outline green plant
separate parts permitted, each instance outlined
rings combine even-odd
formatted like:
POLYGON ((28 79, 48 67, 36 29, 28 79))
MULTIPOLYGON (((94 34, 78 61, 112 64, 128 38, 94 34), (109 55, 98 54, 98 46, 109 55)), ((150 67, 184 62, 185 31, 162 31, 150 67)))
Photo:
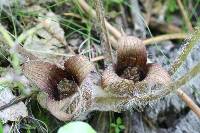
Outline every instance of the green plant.
POLYGON ((178 6, 176 2, 176 0, 168 0, 167 3, 167 11, 171 13, 176 12, 174 11, 178 10, 178 6))
POLYGON ((59 128, 58 133, 80 133, 78 132, 85 133, 96 133, 96 131, 87 123, 79 121, 72 121, 74 122, 70 122, 59 128))
POLYGON ((123 130, 124 128, 125 130, 125 127, 122 122, 122 119, 119 117, 118 117, 115 122, 116 123, 111 123, 111 127, 114 128, 115 133, 121 133, 119 132, 123 130))
POLYGON ((0 122, 0 133, 3 133, 3 125, 1 121, 0 122))

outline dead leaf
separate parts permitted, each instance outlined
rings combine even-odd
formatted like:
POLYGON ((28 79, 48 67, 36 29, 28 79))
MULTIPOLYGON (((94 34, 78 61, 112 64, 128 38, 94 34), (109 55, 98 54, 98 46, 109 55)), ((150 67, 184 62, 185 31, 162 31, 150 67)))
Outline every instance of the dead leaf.
POLYGON ((39 14, 38 22, 41 22, 44 27, 44 28, 38 30, 34 35, 30 36, 29 35, 25 41, 24 46, 24 48, 34 53, 34 55, 38 56, 40 58, 44 58, 52 62, 58 62, 63 56, 67 56, 66 50, 60 47, 67 45, 67 43, 64 36, 64 31, 60 26, 58 18, 58 16, 52 12, 48 12, 44 10, 43 11, 41 14, 39 14))
MULTIPOLYGON (((29 115, 28 114, 27 108, 23 102, 19 102, 19 103, 13 105, 1 111, 0 112, 0 118, 5 124, 8 121, 17 121, 21 118, 23 118, 29 115)), ((0 86, 0 106, 2 106, 8 103, 16 97, 12 94, 12 93, 10 89, 5 87, 0 86)))

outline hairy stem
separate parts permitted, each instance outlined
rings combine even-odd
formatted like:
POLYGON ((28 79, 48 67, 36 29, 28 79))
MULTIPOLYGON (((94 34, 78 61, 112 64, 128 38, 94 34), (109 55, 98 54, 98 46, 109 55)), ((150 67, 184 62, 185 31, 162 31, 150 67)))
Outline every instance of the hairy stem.
POLYGON ((174 82, 172 86, 176 88, 179 88, 184 85, 196 76, 200 74, 200 62, 196 65, 188 72, 183 76, 176 81, 174 82))
POLYGON ((112 53, 112 49, 109 38, 108 35, 109 37, 108 33, 105 23, 105 17, 103 7, 102 1, 100 0, 95 0, 95 4, 96 8, 97 18, 100 23, 100 26, 103 33, 103 37, 105 41, 106 45, 105 43, 105 47, 108 54, 109 52, 109 59, 113 62, 111 63, 115 63, 113 61, 112 53))
POLYGON ((170 70, 169 71, 170 75, 173 75, 178 69, 186 60, 187 57, 191 51, 194 47, 195 46, 197 45, 200 37, 200 29, 197 29, 192 36, 188 43, 186 44, 181 53, 179 56, 171 66, 170 70))

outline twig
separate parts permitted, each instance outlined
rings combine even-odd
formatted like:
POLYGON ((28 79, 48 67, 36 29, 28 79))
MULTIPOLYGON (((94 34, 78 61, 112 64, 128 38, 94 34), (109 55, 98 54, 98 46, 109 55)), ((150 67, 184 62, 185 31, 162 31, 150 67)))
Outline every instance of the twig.
POLYGON ((32 93, 26 96, 20 96, 15 98, 8 103, 0 107, 0 111, 1 111, 7 108, 11 107, 11 106, 16 104, 32 96, 32 95, 37 93, 37 90, 36 92, 32 92, 32 93))
POLYGON ((109 56, 109 59, 113 62, 111 63, 115 63, 113 61, 112 53, 112 49, 109 38, 108 37, 108 33, 107 29, 105 25, 105 17, 103 9, 103 5, 101 0, 95 0, 96 12, 98 21, 100 22, 100 26, 103 33, 103 37, 105 41, 106 45, 105 43, 105 48, 109 56))
POLYGON ((167 40, 180 39, 185 39, 187 36, 187 34, 183 33, 171 33, 173 34, 169 34, 161 35, 147 39, 142 42, 146 45, 148 45, 154 43, 155 43, 167 40))
POLYGON ((105 57, 103 56, 96 56, 98 57, 91 58, 90 62, 91 61, 94 62, 105 59, 105 57))
POLYGON ((184 101, 195 114, 200 118, 200 109, 193 101, 187 94, 180 89, 178 89, 177 92, 178 96, 184 101))
POLYGON ((64 16, 69 16, 74 17, 79 19, 83 19, 82 18, 80 15, 73 13, 66 12, 68 13, 63 13, 64 16))
POLYGON ((185 22, 187 26, 189 31, 191 32, 194 31, 194 30, 188 16, 186 10, 185 10, 183 5, 181 1, 182 0, 177 0, 178 6, 179 4, 180 10, 181 12, 185 22))
POLYGON ((190 96, 186 96, 188 95, 184 93, 180 88, 187 83, 188 82, 193 78, 197 76, 200 72, 200 63, 199 63, 193 67, 190 71, 185 74, 183 74, 185 75, 173 83, 172 82, 172 86, 171 87, 176 89, 177 88, 178 88, 180 89, 177 89, 177 92, 178 94, 183 100, 192 110, 193 111, 199 116, 200 116, 200 110, 198 106, 188 97, 190 96))
POLYGON ((200 63, 199 63, 193 67, 190 71, 185 74, 183 74, 185 75, 173 83, 172 82, 172 87, 173 89, 171 90, 178 88, 180 89, 178 89, 176 90, 179 97, 190 107, 193 112, 197 114, 198 117, 200 117, 200 109, 192 100, 188 95, 187 97, 187 94, 183 92, 180 88, 192 79, 193 78, 197 76, 200 72, 200 63))

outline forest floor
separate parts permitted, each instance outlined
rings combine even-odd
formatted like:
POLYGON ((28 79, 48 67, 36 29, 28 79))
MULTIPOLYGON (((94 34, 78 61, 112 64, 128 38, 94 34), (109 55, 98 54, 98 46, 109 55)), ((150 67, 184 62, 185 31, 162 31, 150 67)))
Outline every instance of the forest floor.
MULTIPOLYGON (((101 12, 104 16, 103 17, 107 22, 103 29, 101 17, 99 21, 98 8, 93 0, 37 0, 39 1, 31 0, 0 0, 0 132, 55 132, 66 123, 56 118, 50 113, 48 109, 44 109, 37 97, 39 87, 26 77, 23 72, 23 64, 33 58, 24 51, 18 51, 17 45, 21 46, 27 51, 41 60, 50 62, 58 66, 63 67, 64 61, 74 55, 85 55, 94 64, 98 72, 101 74, 110 62, 108 57, 110 51, 114 56, 118 47, 118 39, 124 34, 137 37, 146 45, 147 51, 148 62, 160 64, 165 70, 169 71, 176 58, 178 58, 186 45, 191 43, 192 37, 197 36, 194 43, 196 44, 187 54, 182 65, 171 78, 174 82, 184 75, 200 62, 199 19, 200 0, 170 0, 166 1, 160 0, 104 0, 101 8, 101 12), (108 31, 109 38, 105 37, 104 28, 108 31), (109 41, 113 50, 109 51, 107 47, 109 41)), ((188 104, 185 99, 179 96, 180 92, 174 91, 172 93, 158 100, 151 102, 143 107, 133 107, 128 110, 117 113, 113 111, 106 112, 100 111, 93 111, 89 113, 83 121, 90 124, 96 132, 101 132, 118 133, 122 132, 129 133, 200 133, 200 118, 198 115, 198 108, 196 107, 197 113, 189 101, 188 104)), ((181 89, 194 102, 196 106, 200 106, 200 78, 199 75, 186 83, 181 89)), ((115 61, 117 57, 113 56, 115 61)))

